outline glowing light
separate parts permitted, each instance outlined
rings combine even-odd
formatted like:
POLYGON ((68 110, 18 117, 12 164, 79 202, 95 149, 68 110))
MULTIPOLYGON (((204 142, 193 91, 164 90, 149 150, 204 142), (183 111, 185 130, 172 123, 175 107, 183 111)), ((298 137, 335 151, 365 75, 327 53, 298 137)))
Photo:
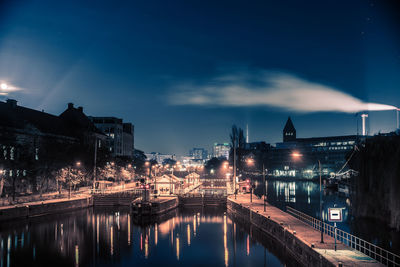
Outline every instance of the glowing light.
POLYGON ((132 244, 131 243, 131 233, 130 220, 130 216, 128 213, 128 220, 127 218, 128 228, 128 245, 132 244))
POLYGON ((7 90, 8 89, 8 85, 5 83, 1 83, 0 88, 4 90, 7 90))
POLYGON ((250 244, 249 235, 247 235, 246 250, 247 256, 251 255, 250 254, 250 244))
POLYGON ((225 266, 227 267, 228 265, 229 260, 229 256, 227 244, 227 222, 226 215, 224 215, 224 254, 225 266))
POLYGON ((179 260, 180 249, 179 244, 179 237, 176 237, 176 252, 177 260, 179 260))
POLYGON ((250 158, 249 157, 246 161, 246 163, 250 166, 254 165, 254 159, 250 158))
POLYGON ((79 266, 79 247, 77 244, 75 247, 75 266, 79 266))
POLYGON ((189 247, 191 243, 191 235, 190 224, 188 224, 187 227, 187 240, 189 247))
POLYGON ((302 156, 303 155, 296 151, 292 153, 291 156, 295 159, 300 159, 302 156))
POLYGON ((155 245, 157 245, 158 241, 158 226, 156 222, 155 227, 155 231, 154 229, 155 235, 155 245))
POLYGON ((113 226, 111 226, 110 231, 110 251, 111 257, 114 253, 113 242, 113 226))
POLYGON ((145 247, 144 245, 145 251, 145 257, 147 260, 149 253, 149 248, 148 244, 149 246, 148 241, 148 237, 146 234, 145 241, 145 247))

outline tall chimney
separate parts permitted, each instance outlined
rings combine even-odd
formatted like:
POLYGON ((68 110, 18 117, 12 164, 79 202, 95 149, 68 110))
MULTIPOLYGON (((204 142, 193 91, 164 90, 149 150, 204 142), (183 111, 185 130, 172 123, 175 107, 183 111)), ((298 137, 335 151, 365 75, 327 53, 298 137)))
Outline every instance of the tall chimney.
POLYGON ((246 124, 246 143, 249 143, 249 133, 248 124, 246 124))
POLYGON ((365 136, 367 135, 366 130, 366 119, 368 116, 368 114, 361 114, 362 120, 362 135, 365 136))
POLYGON ((15 108, 17 105, 17 101, 13 99, 7 99, 6 103, 12 108, 15 108))

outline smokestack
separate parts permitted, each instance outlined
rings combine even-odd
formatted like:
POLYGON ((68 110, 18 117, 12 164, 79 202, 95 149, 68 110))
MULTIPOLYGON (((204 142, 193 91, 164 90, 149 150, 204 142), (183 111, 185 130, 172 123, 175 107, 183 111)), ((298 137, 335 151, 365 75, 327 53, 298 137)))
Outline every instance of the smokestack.
POLYGON ((368 116, 368 114, 361 114, 362 120, 362 135, 365 136, 367 135, 366 130, 366 119, 368 116))
POLYGON ((246 143, 249 143, 249 135, 248 124, 246 124, 246 143))

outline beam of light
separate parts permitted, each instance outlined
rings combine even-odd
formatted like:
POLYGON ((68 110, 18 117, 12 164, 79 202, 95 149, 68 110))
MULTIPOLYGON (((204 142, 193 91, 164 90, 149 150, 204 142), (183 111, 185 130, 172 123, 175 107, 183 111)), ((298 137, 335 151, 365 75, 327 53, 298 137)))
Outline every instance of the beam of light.
POLYGON ((296 76, 286 73, 270 72, 263 71, 256 74, 242 74, 217 77, 202 85, 187 84, 176 87, 174 91, 170 94, 169 101, 172 105, 222 106, 231 107, 262 106, 268 106, 298 112, 338 112, 353 113, 363 111, 392 110, 397 109, 397 107, 383 104, 363 102, 363 101, 346 93, 340 91, 335 88, 322 84, 306 80, 296 76))

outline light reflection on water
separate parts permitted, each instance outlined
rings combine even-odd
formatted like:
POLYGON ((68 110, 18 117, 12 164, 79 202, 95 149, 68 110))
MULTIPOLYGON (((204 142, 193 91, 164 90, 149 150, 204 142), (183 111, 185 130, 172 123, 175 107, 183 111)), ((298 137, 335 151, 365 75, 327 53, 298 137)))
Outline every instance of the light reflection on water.
POLYGON ((254 234, 254 230, 230 217, 221 209, 200 209, 193 209, 175 210, 152 222, 137 221, 130 214, 128 210, 112 210, 87 209, 63 214, 34 218, 18 222, 2 224, 0 229, 0 266, 117 266, 144 266, 148 265, 157 266, 161 265, 166 266, 187 265, 202 266, 206 265, 215 266, 261 266, 265 264, 272 266, 290 265, 293 259, 288 259, 280 250, 279 246, 274 245, 269 239, 260 233, 254 234))

